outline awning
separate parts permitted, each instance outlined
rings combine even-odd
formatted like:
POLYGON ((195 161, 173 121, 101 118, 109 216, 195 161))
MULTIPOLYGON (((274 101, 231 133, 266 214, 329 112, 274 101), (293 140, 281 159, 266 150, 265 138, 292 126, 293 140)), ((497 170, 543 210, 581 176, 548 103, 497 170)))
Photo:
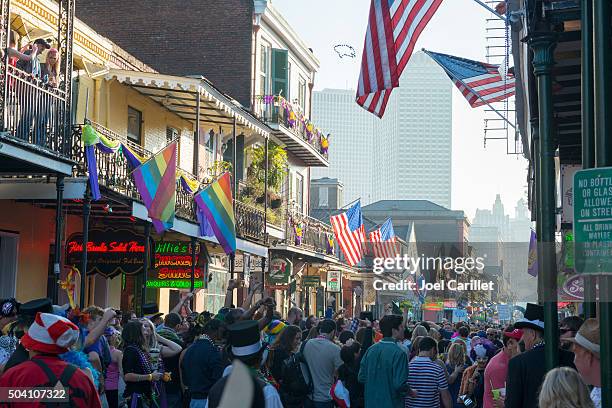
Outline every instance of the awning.
POLYGON ((221 126, 226 134, 231 133, 234 117, 236 117, 237 133, 248 131, 269 138, 270 128, 255 117, 236 101, 224 94, 203 77, 184 77, 126 70, 112 69, 105 76, 105 80, 115 80, 133 88, 145 96, 149 97, 162 105, 167 109, 187 120, 196 121, 197 103, 197 97, 200 96, 200 127, 203 122, 221 126))

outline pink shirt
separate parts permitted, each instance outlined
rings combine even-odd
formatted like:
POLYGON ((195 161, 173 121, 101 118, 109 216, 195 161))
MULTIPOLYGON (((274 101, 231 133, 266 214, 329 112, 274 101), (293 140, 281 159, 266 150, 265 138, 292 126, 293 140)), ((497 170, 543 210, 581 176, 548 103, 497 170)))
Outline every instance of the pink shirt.
POLYGON ((484 385, 483 408, 495 408, 492 391, 493 389, 505 388, 509 359, 508 355, 502 350, 490 360, 485 369, 484 378, 484 385))

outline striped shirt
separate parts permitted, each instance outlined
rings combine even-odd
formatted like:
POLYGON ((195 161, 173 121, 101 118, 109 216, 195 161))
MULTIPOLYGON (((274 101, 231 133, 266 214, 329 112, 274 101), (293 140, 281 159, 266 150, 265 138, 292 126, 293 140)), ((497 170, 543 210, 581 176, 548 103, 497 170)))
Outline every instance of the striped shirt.
POLYGON ((432 361, 430 358, 417 356, 409 363, 409 370, 408 383, 411 389, 417 391, 417 397, 406 397, 405 402, 405 408, 440 408, 440 391, 448 388, 447 380, 444 371, 441 366, 432 361))

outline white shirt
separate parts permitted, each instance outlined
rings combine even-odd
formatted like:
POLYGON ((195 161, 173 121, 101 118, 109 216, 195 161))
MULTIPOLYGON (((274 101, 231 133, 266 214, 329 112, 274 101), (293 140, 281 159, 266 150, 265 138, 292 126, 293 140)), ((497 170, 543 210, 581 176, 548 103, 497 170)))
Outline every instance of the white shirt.
POLYGON ((594 387, 591 392, 590 396, 595 406, 595 408, 601 408, 601 387, 594 387))
MULTIPOLYGON (((267 383, 263 388, 263 392, 265 400, 265 408, 284 408, 279 395, 275 387, 267 383)), ((223 373, 223 377, 230 375, 232 370, 232 365, 228 365, 225 369, 223 373)))

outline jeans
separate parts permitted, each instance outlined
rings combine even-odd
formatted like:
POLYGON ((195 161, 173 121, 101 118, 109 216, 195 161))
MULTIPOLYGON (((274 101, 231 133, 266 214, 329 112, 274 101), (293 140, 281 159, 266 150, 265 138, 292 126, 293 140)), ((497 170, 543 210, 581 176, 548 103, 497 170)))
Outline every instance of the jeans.
POLYGON ((323 402, 319 402, 313 401, 308 398, 305 401, 304 408, 333 408, 333 402, 331 401, 323 402))
POLYGON ((168 408, 182 408, 182 397, 181 393, 166 393, 166 397, 167 405, 168 408))
POLYGON ((191 399, 190 406, 190 408, 207 408, 208 405, 207 400, 208 399, 191 399))

